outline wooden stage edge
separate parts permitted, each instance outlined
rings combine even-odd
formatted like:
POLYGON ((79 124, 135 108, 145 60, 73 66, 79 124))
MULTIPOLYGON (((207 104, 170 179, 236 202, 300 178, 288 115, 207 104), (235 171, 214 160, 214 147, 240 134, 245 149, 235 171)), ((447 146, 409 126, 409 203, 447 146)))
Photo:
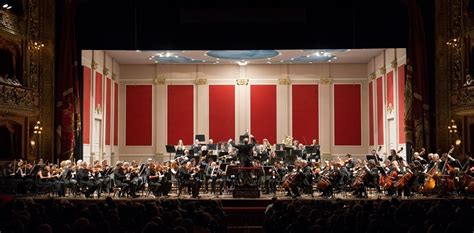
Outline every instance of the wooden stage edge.
MULTIPOLYGON (((123 197, 117 197, 109 196, 116 202, 140 202, 167 201, 175 201, 190 202, 195 201, 199 202, 216 201, 221 203, 224 207, 229 206, 239 207, 258 206, 265 206, 269 204, 274 196, 270 195, 263 195, 259 198, 234 198, 230 195, 225 194, 217 197, 203 193, 200 198, 192 198, 187 195, 179 197, 175 194, 168 197, 141 196, 137 198, 123 197)), ((313 201, 320 202, 341 202, 390 200, 394 197, 373 195, 366 198, 359 198, 348 196, 337 195, 331 198, 326 198, 318 196, 303 195, 299 198, 294 198, 281 195, 277 196, 277 200, 289 202, 294 201, 309 202, 313 201)), ((20 200, 32 200, 41 202, 51 199, 58 201, 78 202, 82 203, 86 202, 95 203, 104 202, 109 195, 104 195, 99 198, 95 196, 91 198, 86 198, 82 196, 59 197, 44 195, 36 195, 34 196, 16 196, 15 199, 20 200)), ((459 196, 441 197, 433 195, 435 196, 423 196, 401 197, 397 198, 401 201, 425 201, 448 200, 461 200, 466 199, 470 202, 474 202, 474 196, 459 196)))

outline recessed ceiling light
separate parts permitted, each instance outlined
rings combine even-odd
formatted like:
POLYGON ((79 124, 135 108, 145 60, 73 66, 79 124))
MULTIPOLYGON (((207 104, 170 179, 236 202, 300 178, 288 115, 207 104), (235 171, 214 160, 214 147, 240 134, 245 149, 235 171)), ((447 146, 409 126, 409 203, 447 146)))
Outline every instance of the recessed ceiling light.
POLYGON ((217 58, 215 59, 219 61, 220 59, 221 58, 217 58))
POLYGON ((12 6, 8 6, 6 9, 8 10, 12 9, 12 6))
POLYGON ((351 51, 351 49, 347 49, 346 51, 351 51))
POLYGON ((309 58, 311 56, 312 55, 307 55, 305 56, 309 58))
POLYGON ((314 62, 309 62, 309 64, 312 64, 314 62))
POLYGON ((141 50, 136 50, 136 52, 141 52, 141 50))
POLYGON ((292 61, 296 58, 292 58, 289 60, 293 60, 292 61))
POLYGON ((10 5, 6 4, 5 4, 1 7, 6 8, 10 5))
POLYGON ((192 58, 192 62, 193 61, 196 59, 192 58))
POLYGON ((237 61, 237 65, 238 64, 241 66, 247 65, 249 63, 246 61, 237 61))
POLYGON ((267 60, 271 60, 271 58, 267 58, 267 60))
POLYGON ((267 61, 267 64, 271 64, 271 61, 267 61))
POLYGON ((152 60, 154 58, 150 57, 149 60, 152 60))
POLYGON ((338 58, 336 57, 331 58, 334 60, 335 60, 338 58))

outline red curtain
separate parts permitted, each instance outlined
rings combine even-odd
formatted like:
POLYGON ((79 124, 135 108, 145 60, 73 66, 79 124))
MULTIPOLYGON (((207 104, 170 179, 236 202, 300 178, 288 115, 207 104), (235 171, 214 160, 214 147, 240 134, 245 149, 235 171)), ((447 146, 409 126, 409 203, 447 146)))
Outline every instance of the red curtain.
POLYGON ((276 85, 252 85, 250 94, 251 100, 251 108, 250 112, 251 118, 251 134, 260 142, 266 137, 272 144, 276 142, 276 85))
POLYGON ((319 139, 319 122, 318 99, 318 85, 292 85, 292 137, 297 140, 305 144, 311 143, 313 139, 319 139))
MULTIPOLYGON (((75 31, 76 27, 75 22, 76 0, 65 0, 59 16, 61 18, 59 27, 61 32, 57 41, 59 42, 58 61, 58 67, 56 81, 56 98, 55 123, 57 140, 61 146, 56 148, 57 154, 56 159, 68 159, 72 157, 81 128, 80 109, 79 83, 78 76, 78 63, 76 50, 75 31)), ((76 153, 77 157, 81 157, 80 153, 76 153)))
POLYGON ((334 118, 335 140, 335 145, 343 145, 354 146, 361 145, 361 86, 358 84, 336 84, 334 87, 334 118))
POLYGON ((231 138, 233 139, 235 136, 235 85, 210 85, 209 88, 209 138, 214 140, 214 142, 225 141, 231 138))

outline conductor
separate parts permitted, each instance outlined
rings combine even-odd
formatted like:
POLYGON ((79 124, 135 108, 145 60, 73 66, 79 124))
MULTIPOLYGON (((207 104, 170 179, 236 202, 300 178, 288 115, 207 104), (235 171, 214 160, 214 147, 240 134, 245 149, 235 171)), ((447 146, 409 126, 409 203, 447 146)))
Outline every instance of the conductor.
POLYGON ((243 167, 251 167, 251 163, 250 158, 251 157, 253 152, 253 148, 256 142, 253 136, 249 134, 250 140, 250 144, 249 142, 249 138, 245 138, 243 141, 243 144, 236 145, 232 140, 233 139, 229 139, 229 145, 230 143, 233 147, 238 149, 238 158, 240 162, 240 166, 243 167))

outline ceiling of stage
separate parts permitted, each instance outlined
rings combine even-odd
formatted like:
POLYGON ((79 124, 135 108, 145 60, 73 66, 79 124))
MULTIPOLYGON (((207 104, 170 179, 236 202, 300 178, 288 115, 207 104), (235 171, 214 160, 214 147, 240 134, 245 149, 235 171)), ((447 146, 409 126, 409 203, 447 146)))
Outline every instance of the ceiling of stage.
POLYGON ((301 64, 324 63, 367 63, 375 56, 381 53, 384 49, 336 49, 314 50, 306 50, 301 50, 150 50, 144 51, 106 50, 106 52, 120 64, 237 64, 241 65, 252 64, 301 64))

